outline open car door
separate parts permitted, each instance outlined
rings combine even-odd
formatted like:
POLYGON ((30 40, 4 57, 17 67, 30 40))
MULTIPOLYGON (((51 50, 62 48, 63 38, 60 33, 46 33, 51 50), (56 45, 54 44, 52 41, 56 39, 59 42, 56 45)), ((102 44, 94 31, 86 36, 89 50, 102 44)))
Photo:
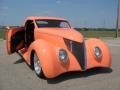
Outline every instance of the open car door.
POLYGON ((8 54, 12 54, 12 53, 16 52, 21 49, 24 48, 25 44, 25 31, 23 27, 19 27, 17 28, 11 28, 6 31, 6 45, 8 54))

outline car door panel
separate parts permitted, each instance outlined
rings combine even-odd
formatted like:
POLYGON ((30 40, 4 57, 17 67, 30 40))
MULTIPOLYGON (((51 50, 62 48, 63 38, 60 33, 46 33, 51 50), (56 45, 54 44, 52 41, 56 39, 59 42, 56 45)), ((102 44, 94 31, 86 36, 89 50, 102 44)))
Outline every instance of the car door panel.
POLYGON ((21 49, 25 46, 25 31, 23 27, 18 27, 20 28, 14 28, 7 30, 7 34, 6 32, 7 36, 6 38, 7 46, 7 51, 10 55, 11 54, 21 49))

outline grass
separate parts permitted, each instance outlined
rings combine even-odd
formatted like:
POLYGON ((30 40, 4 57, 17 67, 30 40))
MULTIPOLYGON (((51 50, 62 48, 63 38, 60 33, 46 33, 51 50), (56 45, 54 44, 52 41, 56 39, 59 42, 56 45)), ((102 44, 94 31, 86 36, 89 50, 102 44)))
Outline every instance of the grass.
POLYGON ((1 39, 5 39, 5 30, 4 29, 0 29, 0 39, 3 38, 1 39))
MULTIPOLYGON (((83 34, 84 37, 94 37, 98 38, 105 37, 110 37, 114 38, 116 36, 116 32, 113 30, 98 30, 100 29, 96 30, 89 29, 87 30, 80 30, 78 29, 79 32, 83 34)), ((5 30, 4 29, 0 29, 0 38, 5 39, 5 30)), ((120 36, 120 30, 119 32, 119 38, 120 36)))
MULTIPOLYGON (((96 37, 94 38, 108 37, 112 37, 112 38, 116 37, 116 30, 114 29, 98 28, 76 28, 76 30, 82 33, 84 37, 94 37, 92 38, 96 37)), ((119 32, 118 36, 120 37, 120 29, 119 32)))
MULTIPOLYGON (((98 37, 96 38, 105 37, 115 37, 116 36, 116 32, 114 31, 102 31, 98 30, 98 31, 89 30, 87 31, 80 31, 83 35, 85 37, 98 37)), ((119 32, 119 38, 120 36, 120 30, 119 32)))

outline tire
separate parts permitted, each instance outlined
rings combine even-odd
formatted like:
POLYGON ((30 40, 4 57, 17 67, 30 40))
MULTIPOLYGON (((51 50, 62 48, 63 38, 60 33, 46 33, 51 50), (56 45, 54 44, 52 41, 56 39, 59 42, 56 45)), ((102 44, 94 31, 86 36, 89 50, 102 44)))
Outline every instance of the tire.
POLYGON ((34 70, 37 76, 41 78, 44 78, 44 76, 41 65, 40 66, 40 61, 37 55, 36 56, 36 52, 35 54, 34 52, 33 63, 34 70))

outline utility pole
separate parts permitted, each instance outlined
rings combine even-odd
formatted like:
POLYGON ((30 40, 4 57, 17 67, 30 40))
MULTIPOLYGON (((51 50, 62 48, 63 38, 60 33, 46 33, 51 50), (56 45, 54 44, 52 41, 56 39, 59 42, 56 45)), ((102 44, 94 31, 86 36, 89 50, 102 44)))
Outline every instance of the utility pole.
POLYGON ((120 3, 120 0, 117 0, 117 14, 116 27, 116 38, 118 38, 119 25, 119 15, 120 5, 119 7, 120 3))

